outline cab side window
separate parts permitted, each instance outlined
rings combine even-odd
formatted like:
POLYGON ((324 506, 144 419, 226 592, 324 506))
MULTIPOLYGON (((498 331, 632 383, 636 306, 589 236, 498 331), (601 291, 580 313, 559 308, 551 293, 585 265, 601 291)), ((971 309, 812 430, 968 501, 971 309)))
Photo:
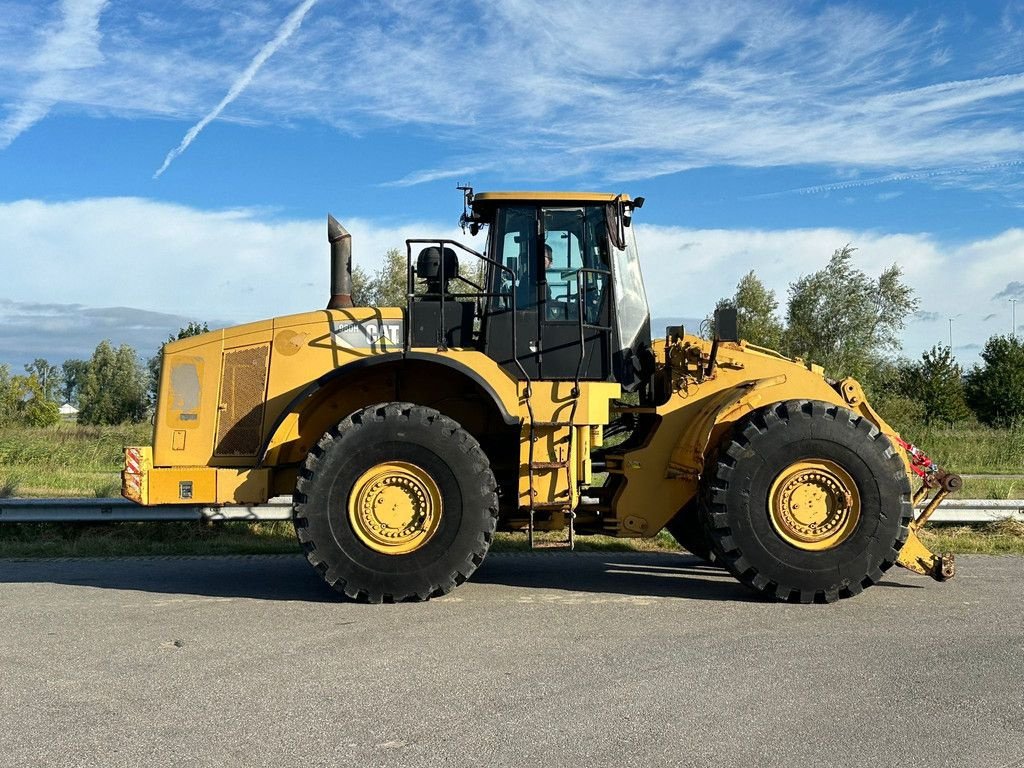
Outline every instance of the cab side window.
POLYGON ((585 324, 598 324, 607 283, 607 247, 604 232, 604 212, 598 207, 588 208, 550 209, 544 210, 545 252, 544 274, 546 288, 545 319, 553 321, 563 320, 579 322, 581 308, 585 324))

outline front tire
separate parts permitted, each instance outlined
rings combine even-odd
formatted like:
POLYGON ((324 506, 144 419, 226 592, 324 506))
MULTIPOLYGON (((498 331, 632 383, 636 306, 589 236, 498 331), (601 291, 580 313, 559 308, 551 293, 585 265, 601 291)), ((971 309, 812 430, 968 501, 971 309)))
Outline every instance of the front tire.
POLYGON ((857 594, 880 580, 884 572, 893 565, 907 537, 912 515, 911 486, 902 460, 890 442, 871 422, 847 409, 819 401, 787 401, 756 411, 739 422, 722 446, 716 463, 709 469, 704 486, 702 512, 718 561, 743 583, 762 594, 793 602, 830 602, 857 594))
POLYGON ((298 539, 309 561, 331 587, 351 598, 375 603, 425 599, 446 593, 469 578, 485 557, 493 537, 498 511, 496 483, 487 458, 476 440, 456 422, 432 409, 408 403, 385 403, 357 411, 325 434, 307 457, 297 479, 293 518, 298 539))

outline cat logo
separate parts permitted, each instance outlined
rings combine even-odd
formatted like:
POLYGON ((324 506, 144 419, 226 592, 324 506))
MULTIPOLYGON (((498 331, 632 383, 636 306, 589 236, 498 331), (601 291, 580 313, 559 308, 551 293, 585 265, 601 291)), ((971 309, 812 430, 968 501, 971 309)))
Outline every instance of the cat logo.
POLYGON ((368 349, 375 352, 395 351, 401 347, 403 338, 403 320, 369 320, 345 323, 340 325, 333 330, 332 337, 334 342, 340 347, 350 349, 368 349))

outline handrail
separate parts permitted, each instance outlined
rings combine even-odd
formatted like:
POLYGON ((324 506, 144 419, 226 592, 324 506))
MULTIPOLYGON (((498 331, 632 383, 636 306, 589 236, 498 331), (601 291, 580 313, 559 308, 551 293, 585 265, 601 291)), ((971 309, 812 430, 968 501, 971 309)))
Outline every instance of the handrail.
MULTIPOLYGON (((407 308, 408 322, 405 335, 404 352, 408 352, 412 345, 412 329, 414 325, 415 285, 416 274, 412 261, 412 250, 414 245, 436 245, 440 251, 440 279, 441 291, 418 294, 425 297, 435 297, 439 299, 441 316, 443 317, 445 298, 449 295, 444 274, 444 246, 453 246, 509 275, 511 292, 492 293, 477 285, 472 281, 457 274, 453 279, 457 279, 477 289, 476 293, 461 294, 478 300, 488 298, 509 296, 513 310, 516 305, 516 283, 514 271, 503 264, 473 249, 458 241, 446 238, 411 238, 406 240, 407 256, 407 308)), ((526 378, 526 372, 519 363, 517 352, 513 351, 518 366, 526 378)), ((515 345, 515 323, 513 323, 513 345, 515 345)), ((445 349, 443 336, 438 346, 445 349)))

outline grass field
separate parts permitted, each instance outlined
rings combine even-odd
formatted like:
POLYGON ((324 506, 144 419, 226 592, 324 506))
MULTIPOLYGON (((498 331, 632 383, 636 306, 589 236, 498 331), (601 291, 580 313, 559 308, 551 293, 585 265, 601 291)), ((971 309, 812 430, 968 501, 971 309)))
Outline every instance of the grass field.
MULTIPOLYGON (((51 524, 6 524, 0 531, 0 558, 161 556, 172 555, 271 554, 299 554, 300 550, 290 522, 245 523, 182 523, 120 523, 67 525, 51 524)), ((922 539, 933 551, 963 554, 1024 554, 1024 523, 1006 521, 984 526, 933 526, 923 532, 922 539)), ((683 551, 668 533, 662 532, 652 539, 619 539, 602 536, 577 537, 577 551, 683 551)), ((528 544, 525 534, 497 534, 491 552, 527 551, 528 544)), ((540 541, 550 544, 564 539, 563 535, 541 534, 540 541)))
POLYGON ((72 423, 63 423, 51 428, 0 428, 0 496, 47 497, 105 497, 120 495, 119 475, 124 446, 151 443, 152 426, 148 424, 107 427, 80 426, 72 423))
POLYGON ((918 446, 943 467, 959 473, 968 474, 1024 474, 1024 425, 1008 429, 997 429, 976 425, 945 427, 919 425, 906 430, 902 437, 918 446))
MULTIPOLYGON (((290 523, 130 523, 89 525, 11 524, 0 525, 0 557, 47 557, 200 554, 247 554, 299 552, 290 523)), ((0 496, 47 497, 105 497, 119 494, 119 473, 123 446, 150 442, 151 426, 91 427, 63 424, 47 429, 0 429, 0 496)), ((928 428, 909 429, 906 435, 944 466, 963 473, 1001 473, 1024 474, 1024 429, 996 430, 975 426, 952 429, 928 428)), ((1024 553, 1024 524, 1002 523, 983 527, 931 527, 924 536, 933 549, 963 553, 1024 553)), ((625 551, 642 550, 678 550, 676 542, 665 532, 652 539, 615 539, 607 537, 580 537, 576 543, 579 550, 625 551)), ((961 498, 1024 498, 1024 479, 968 480, 961 498)), ((526 549, 525 535, 501 533, 495 541, 494 551, 526 549)))

